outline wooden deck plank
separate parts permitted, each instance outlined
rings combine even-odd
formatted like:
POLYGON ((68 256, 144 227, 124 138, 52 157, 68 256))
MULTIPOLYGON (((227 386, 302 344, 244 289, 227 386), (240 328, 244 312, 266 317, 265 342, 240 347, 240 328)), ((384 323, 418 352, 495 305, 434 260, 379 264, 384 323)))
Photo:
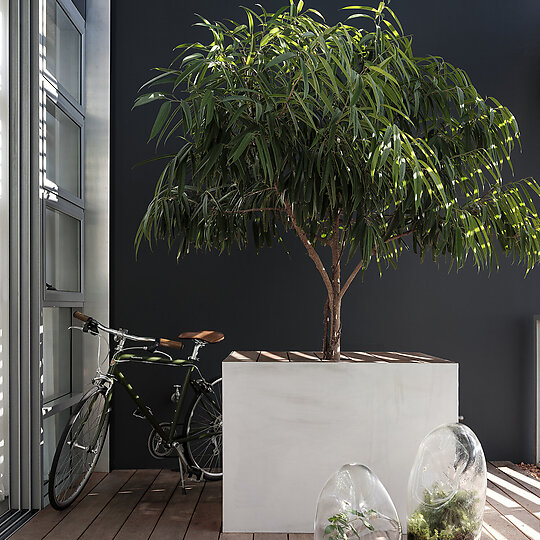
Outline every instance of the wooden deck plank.
POLYGON ((87 494, 84 498, 69 514, 69 519, 64 519, 55 527, 51 531, 45 538, 52 540, 72 540, 79 537, 99 514, 116 494, 134 474, 136 470, 115 470, 107 475, 96 487, 87 494))
POLYGON ((119 531, 115 539, 122 540, 147 540, 150 536, 179 482, 180 478, 178 471, 165 470, 161 470, 159 474, 129 516, 119 531))
POLYGON ((516 501, 507 495, 500 487, 488 480, 487 502, 517 529, 523 533, 527 537, 531 540, 540 540, 540 520, 525 509, 516 501))
POLYGON ((221 531, 222 515, 222 482, 206 482, 190 523, 186 534, 183 540, 217 540, 221 531))
MULTIPOLYGON (((313 534, 259 533, 221 533, 221 482, 200 483, 193 481, 187 481, 188 494, 184 496, 180 489, 178 471, 116 471, 104 477, 104 473, 96 473, 84 492, 85 496, 63 512, 57 512, 48 507, 37 514, 34 518, 12 537, 16 540, 30 540, 46 538, 50 540, 73 540, 77 538, 105 540, 115 538, 127 538, 137 540, 170 540, 174 539, 201 540, 313 540, 313 534), (144 483, 143 478, 150 474, 146 481, 148 489, 141 495, 144 483), (164 475, 169 476, 169 481, 164 483, 164 475)), ((540 540, 540 519, 534 515, 538 500, 536 479, 522 473, 518 467, 508 462, 497 462, 498 470, 492 462, 489 466, 490 479, 488 483, 487 501, 481 540, 540 540)))
POLYGON ((33 540, 45 537, 50 531, 76 508, 77 504, 103 480, 107 473, 97 472, 92 474, 87 484, 79 496, 72 505, 62 511, 58 511, 54 509, 49 505, 33 516, 34 517, 10 538, 14 540, 33 540))
POLYGON ((258 362, 289 362, 288 352, 283 351, 278 351, 280 352, 272 351, 261 351, 258 358, 258 362))
POLYGON ((519 505, 527 510, 538 519, 538 530, 540 530, 540 497, 539 497, 527 489, 522 487, 517 481, 492 465, 493 464, 488 463, 488 480, 499 487, 506 495, 516 501, 519 505))
POLYGON ((85 531, 80 540, 90 540, 98 538, 101 540, 108 540, 113 538, 121 528, 128 517, 157 477, 160 471, 159 469, 150 469, 146 470, 138 470, 112 499, 85 531))
POLYGON ((514 480, 525 489, 529 491, 538 497, 540 497, 540 481, 521 469, 520 467, 510 462, 506 461, 504 462, 490 462, 501 472, 512 478, 514 480))
POLYGON ((291 351, 287 354, 289 354, 289 360, 292 362, 320 362, 320 358, 316 354, 312 352, 300 351, 291 351))
POLYGON ((496 540, 528 540, 528 537, 510 522, 489 503, 486 503, 486 509, 484 515, 484 529, 496 540))
POLYGON ((150 537, 150 540, 163 540, 182 539, 186 532, 197 504, 199 500, 205 483, 192 480, 186 480, 186 494, 184 494, 180 483, 179 483, 161 516, 158 521, 150 537))
POLYGON ((257 362, 260 352, 258 351, 233 351, 223 362, 257 362))
POLYGON ((352 351, 350 352, 346 352, 342 353, 346 358, 352 361, 357 362, 362 362, 373 363, 371 362, 380 363, 388 363, 388 360, 382 360, 373 356, 369 353, 365 352, 356 352, 352 351))

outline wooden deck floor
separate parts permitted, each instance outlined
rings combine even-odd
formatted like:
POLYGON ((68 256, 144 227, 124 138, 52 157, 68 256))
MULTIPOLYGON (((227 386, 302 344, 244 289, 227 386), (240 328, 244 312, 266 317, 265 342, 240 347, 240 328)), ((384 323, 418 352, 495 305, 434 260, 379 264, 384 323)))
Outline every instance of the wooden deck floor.
MULTIPOLYGON (((77 539, 162 540, 174 539, 195 540, 306 540, 314 538, 311 534, 228 534, 221 532, 221 482, 198 483, 190 481, 187 496, 181 494, 178 472, 166 470, 117 470, 109 474, 95 473, 79 499, 69 508, 62 512, 58 512, 48 507, 38 513, 22 528, 10 538, 18 540, 73 540, 77 539)), ((527 475, 510 462, 489 463, 487 501, 482 540, 540 540, 540 482, 527 475)))

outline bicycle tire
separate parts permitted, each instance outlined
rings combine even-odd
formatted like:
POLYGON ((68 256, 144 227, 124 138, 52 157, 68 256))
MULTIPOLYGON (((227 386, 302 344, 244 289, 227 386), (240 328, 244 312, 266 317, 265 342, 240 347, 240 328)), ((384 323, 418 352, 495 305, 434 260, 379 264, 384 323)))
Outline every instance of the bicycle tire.
POLYGON ((87 392, 76 406, 74 411, 59 440, 52 463, 49 475, 48 490, 49 500, 52 507, 58 510, 66 508, 74 501, 81 492, 88 481, 102 450, 109 422, 110 408, 110 398, 106 389, 96 387, 87 392))
POLYGON ((208 480, 217 480, 222 478, 222 390, 221 385, 222 381, 221 377, 209 383, 212 388, 212 395, 202 392, 195 399, 186 421, 184 436, 189 437, 193 432, 215 430, 217 435, 199 440, 186 441, 184 444, 190 464, 208 480))

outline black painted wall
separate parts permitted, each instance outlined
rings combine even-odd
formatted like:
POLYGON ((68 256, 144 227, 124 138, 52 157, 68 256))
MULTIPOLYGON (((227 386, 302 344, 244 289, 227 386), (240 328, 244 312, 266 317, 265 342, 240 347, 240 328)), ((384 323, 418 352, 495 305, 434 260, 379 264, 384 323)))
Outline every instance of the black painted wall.
MULTIPOLYGON (((112 154, 112 323, 142 334, 172 336, 183 330, 210 328, 225 331, 226 342, 204 349, 202 365, 208 375, 220 374, 220 362, 231 349, 319 349, 321 341, 321 314, 324 297, 323 284, 296 237, 289 238, 286 247, 268 249, 257 256, 253 250, 221 256, 214 254, 192 254, 178 263, 163 245, 151 252, 144 248, 136 261, 133 242, 139 221, 152 194, 157 167, 146 166, 133 169, 134 164, 153 155, 153 147, 145 145, 155 112, 144 108, 130 111, 140 85, 151 76, 150 68, 169 64, 175 44, 207 38, 200 28, 193 27, 195 11, 211 19, 241 18, 240 2, 228 0, 115 0, 113 4, 112 55, 112 101, 113 123, 112 154)), ((343 305, 343 350, 388 350, 423 351, 460 362, 460 409, 467 423, 478 433, 489 459, 533 460, 534 410, 533 316, 540 311, 540 269, 524 278, 524 270, 503 260, 500 271, 490 276, 468 267, 457 274, 428 262, 422 264, 413 256, 403 256, 398 271, 389 270, 380 279, 375 268, 350 288, 343 305)), ((467 70, 481 93, 496 96, 515 113, 523 133, 523 155, 515 154, 516 176, 540 176, 538 153, 540 138, 540 3, 536 0, 521 0, 510 3, 499 0, 396 0, 392 3, 407 31, 413 34, 416 54, 436 54, 467 70)), ((112 431, 114 468, 157 466, 146 450, 147 425, 129 415, 133 408, 123 396, 117 398, 112 431)), ((156 411, 168 414, 172 407, 169 401, 173 383, 181 380, 180 368, 128 369, 156 411)), ((313 0, 309 4, 336 21, 342 1, 313 0)), ((265 1, 269 11, 282 5, 279 0, 265 1)), ((253 0, 243 0, 244 5, 256 4, 253 0)))

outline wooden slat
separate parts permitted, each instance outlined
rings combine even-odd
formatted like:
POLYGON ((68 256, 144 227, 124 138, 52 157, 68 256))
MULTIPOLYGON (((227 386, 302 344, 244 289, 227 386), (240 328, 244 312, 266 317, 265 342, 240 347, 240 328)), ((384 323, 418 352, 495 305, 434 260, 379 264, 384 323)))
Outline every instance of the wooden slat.
POLYGON ((260 352, 258 351, 233 351, 223 362, 257 362, 260 352))
POLYGON ((540 520, 522 507, 513 499, 507 496, 505 492, 492 482, 488 481, 487 501, 495 509, 515 527, 531 540, 540 540, 540 520))
POLYGON ((488 479, 505 493, 509 497, 518 503, 519 505, 527 510, 538 519, 537 529, 540 531, 540 497, 539 497, 527 489, 523 488, 516 480, 502 472, 491 464, 488 462, 488 479))
POLYGON ((72 511, 69 515, 69 519, 63 519, 45 538, 52 540, 73 540, 83 534, 86 529, 105 507, 114 496, 126 483, 131 478, 135 472, 134 470, 117 470, 110 473, 91 491, 87 495, 72 511))
POLYGON ((289 360, 287 352, 263 351, 259 354, 258 362, 288 362, 289 360))
POLYGON ((254 540, 287 540, 287 533, 255 533, 254 536, 254 540))
POLYGON ((491 462, 500 472, 504 473, 515 481, 524 488, 540 498, 540 481, 529 474, 518 466, 508 461, 502 462, 491 462))
POLYGON ((146 492, 133 511, 123 525, 115 538, 118 540, 147 540, 152 532, 180 480, 180 476, 178 471, 162 470, 146 492))
POLYGON ((487 532, 497 540, 528 540, 528 537, 526 536, 487 502, 484 517, 484 527, 487 532))
POLYGON ((204 486, 204 482, 190 480, 186 482, 186 494, 183 493, 180 482, 178 485, 154 529, 150 538, 152 540, 165 540, 183 538, 186 532, 197 504, 199 500, 204 486))
POLYGON ((431 362, 440 363, 453 363, 451 360, 445 359, 431 355, 426 354, 421 352, 405 352, 401 354, 410 355, 411 355, 419 357, 423 357, 427 359, 431 362))
POLYGON ((289 536, 289 540, 313 540, 314 538, 314 534, 312 533, 291 533, 287 536, 289 536))
POLYGON ((316 354, 312 352, 298 351, 290 351, 289 354, 289 360, 292 362, 320 362, 320 358, 316 354))
POLYGON ((392 363, 392 362, 397 363, 426 363, 426 361, 422 359, 406 357, 398 353, 392 352, 370 352, 369 354, 373 355, 374 359, 378 359, 392 363))
POLYGON ((253 533, 221 533, 219 537, 219 540, 253 540, 253 533))
POLYGON ((72 512, 80 501, 100 483, 107 473, 98 472, 92 474, 87 484, 77 499, 69 507, 64 510, 60 511, 55 510, 49 505, 39 512, 26 524, 10 538, 16 540, 34 540, 37 538, 42 538, 48 534, 52 529, 72 512))
POLYGON ((221 482, 206 482, 185 536, 183 540, 217 540, 221 529, 222 515, 222 486, 221 482))
POLYGON ((353 351, 349 352, 342 353, 346 358, 356 362, 382 362, 387 363, 387 360, 384 361, 375 357, 369 353, 365 352, 356 352, 353 351))
POLYGON ((112 539, 121 528, 128 517, 156 478, 159 473, 159 469, 138 470, 111 500, 87 529, 81 537, 82 540, 91 540, 95 539, 106 540, 112 539))

